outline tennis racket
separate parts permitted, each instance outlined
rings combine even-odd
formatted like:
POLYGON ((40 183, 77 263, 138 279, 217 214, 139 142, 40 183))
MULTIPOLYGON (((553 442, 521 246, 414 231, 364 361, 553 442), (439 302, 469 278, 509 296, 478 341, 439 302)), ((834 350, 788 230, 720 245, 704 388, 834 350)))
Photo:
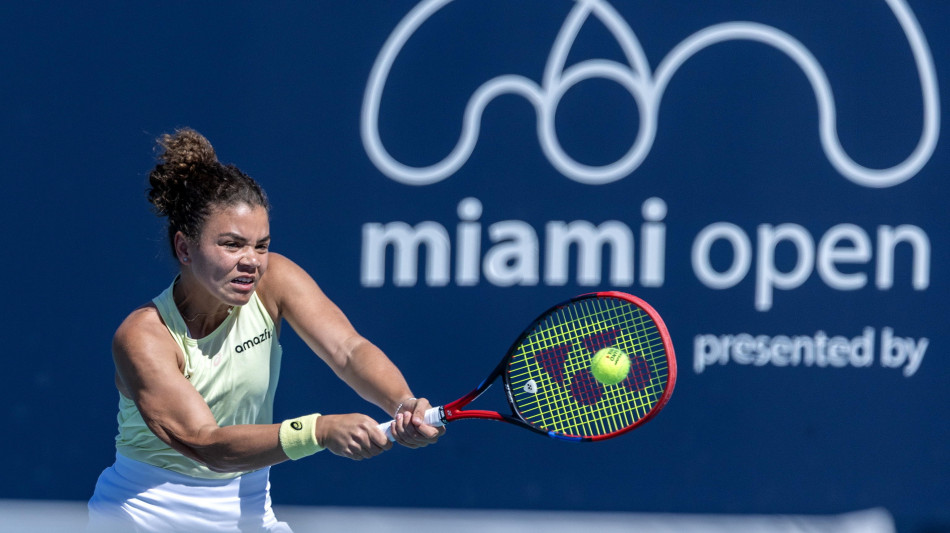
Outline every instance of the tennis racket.
MULTIPOLYGON (((672 343, 666 327, 658 313, 642 299, 620 292, 598 292, 578 296, 548 309, 528 326, 512 345, 505 356, 486 379, 472 391, 451 403, 429 409, 425 414, 426 423, 436 426, 463 419, 483 419, 507 422, 553 438, 571 441, 596 441, 618 436, 640 426, 658 414, 671 397, 676 379, 676 362, 672 343), (608 346, 623 350, 630 358, 630 368, 625 379, 615 385, 604 385, 593 376, 590 366, 594 353, 608 346), (463 409, 488 389, 500 376, 502 380, 511 414, 483 410, 463 409)), ((391 421, 378 425, 392 441, 391 421)))

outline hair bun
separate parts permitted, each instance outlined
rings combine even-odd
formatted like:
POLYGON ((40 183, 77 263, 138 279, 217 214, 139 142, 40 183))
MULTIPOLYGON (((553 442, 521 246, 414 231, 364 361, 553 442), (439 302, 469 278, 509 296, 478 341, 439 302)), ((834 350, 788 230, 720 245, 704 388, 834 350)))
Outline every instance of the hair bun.
POLYGON ((149 200, 161 215, 167 216, 171 208, 177 203, 183 191, 181 189, 188 186, 188 180, 191 179, 194 186, 194 180, 206 172, 209 167, 219 165, 216 154, 210 142, 198 132, 190 128, 180 128, 173 134, 164 134, 157 141, 158 147, 162 149, 155 167, 149 174, 150 189, 148 193, 149 200))
POLYGON ((157 143, 165 150, 159 157, 159 164, 163 164, 180 172, 192 173, 196 165, 211 165, 218 162, 214 149, 208 140, 195 130, 188 128, 178 129, 174 134, 164 134, 157 143))

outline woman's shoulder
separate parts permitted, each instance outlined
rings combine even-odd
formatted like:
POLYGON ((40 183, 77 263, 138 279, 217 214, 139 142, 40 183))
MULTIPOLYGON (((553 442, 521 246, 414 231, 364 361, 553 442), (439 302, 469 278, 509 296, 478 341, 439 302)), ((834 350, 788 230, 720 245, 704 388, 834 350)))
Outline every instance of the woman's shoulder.
POLYGON ((123 320, 113 337, 112 346, 113 359, 116 366, 116 387, 125 397, 135 399, 143 384, 144 379, 152 380, 175 365, 182 372, 184 368, 184 357, 181 350, 166 327, 157 308, 154 303, 150 302, 134 310, 123 320))
POLYGON ((119 346, 127 346, 134 345, 144 342, 152 342, 166 338, 171 340, 163 320, 154 302, 149 302, 132 311, 120 324, 113 337, 113 344, 119 346))
POLYGON ((272 252, 268 252, 268 272, 273 272, 274 270, 281 271, 291 268, 299 268, 296 263, 283 254, 271 251, 272 252))
POLYGON ((293 279, 292 272, 299 268, 292 260, 281 254, 269 251, 267 269, 257 288, 257 294, 275 320, 280 316, 280 303, 286 293, 293 290, 293 279))
POLYGON ((296 263, 284 255, 273 252, 269 252, 267 271, 261 280, 259 287, 263 292, 280 292, 286 290, 293 290, 303 281, 309 279, 309 275, 296 263))
POLYGON ((269 252, 268 267, 258 287, 258 295, 274 317, 282 316, 281 311, 288 302, 299 298, 305 295, 310 296, 319 291, 316 282, 301 266, 285 256, 274 252, 269 252))

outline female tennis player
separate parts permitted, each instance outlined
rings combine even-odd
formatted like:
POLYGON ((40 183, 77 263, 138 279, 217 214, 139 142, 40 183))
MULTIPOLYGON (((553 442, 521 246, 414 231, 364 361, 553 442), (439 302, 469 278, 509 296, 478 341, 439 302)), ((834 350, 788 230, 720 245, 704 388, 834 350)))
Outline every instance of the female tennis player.
POLYGON ((335 454, 357 460, 373 457, 392 447, 373 418, 363 414, 311 414, 274 424, 271 414, 282 354, 278 337, 284 319, 322 360, 351 388, 394 418, 392 432, 396 443, 412 448, 433 444, 445 430, 427 425, 422 417, 430 402, 415 398, 399 369, 379 349, 357 333, 339 308, 332 303, 308 274, 286 257, 270 252, 269 205, 261 186, 235 166, 220 164, 210 143, 193 129, 183 129, 158 139, 162 153, 150 176, 149 199, 159 215, 167 217, 169 242, 181 271, 163 293, 133 312, 119 325, 112 346, 119 400, 116 463, 101 474, 89 504, 91 531, 249 531, 290 532, 290 528, 273 515, 269 492, 269 466, 291 459, 296 460, 326 449, 335 454))

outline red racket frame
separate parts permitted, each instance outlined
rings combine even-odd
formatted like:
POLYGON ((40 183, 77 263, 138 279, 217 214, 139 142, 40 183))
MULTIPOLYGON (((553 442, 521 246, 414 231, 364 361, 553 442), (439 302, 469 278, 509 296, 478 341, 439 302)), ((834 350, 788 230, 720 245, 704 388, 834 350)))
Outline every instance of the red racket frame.
POLYGON ((454 401, 446 404, 441 409, 441 416, 443 423, 464 419, 485 419, 511 423, 554 438, 571 441, 591 442, 613 438, 629 431, 645 423, 657 415, 668 402, 675 387, 677 371, 675 354, 672 341, 666 326, 659 314, 654 308, 642 299, 626 293, 614 291, 602 291, 580 295, 551 307, 543 313, 528 326, 511 346, 505 356, 485 380, 469 393, 454 401), (582 300, 603 297, 622 299, 642 309, 655 323, 667 355, 668 373, 667 381, 663 394, 649 412, 632 424, 610 433, 593 436, 569 436, 544 431, 533 426, 521 418, 515 407, 505 369, 509 361, 523 341, 533 330, 538 323, 557 310, 582 300), (503 377, 505 391, 511 414, 505 415, 495 411, 485 410, 467 410, 461 409, 477 398, 489 388, 499 376, 503 377))

